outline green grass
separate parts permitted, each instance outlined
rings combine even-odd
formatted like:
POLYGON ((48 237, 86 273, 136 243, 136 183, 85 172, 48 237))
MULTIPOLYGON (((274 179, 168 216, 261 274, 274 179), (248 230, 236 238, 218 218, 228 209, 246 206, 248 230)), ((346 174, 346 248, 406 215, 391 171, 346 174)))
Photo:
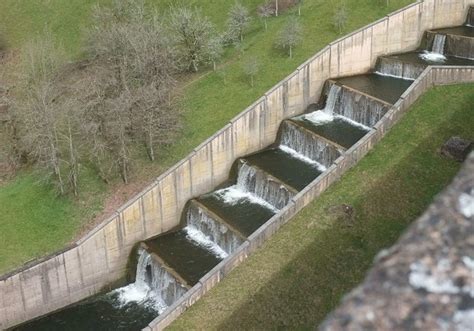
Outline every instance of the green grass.
POLYGON ((474 98, 474 84, 435 88, 429 91, 366 157, 320 197, 310 204, 288 223, 260 249, 186 312, 171 326, 170 330, 182 330, 293 329, 313 329, 337 305, 344 294, 361 282, 377 253, 395 242, 405 228, 423 212, 433 199, 450 181, 459 169, 460 164, 441 157, 437 151, 446 139, 456 134, 474 140, 472 109, 474 98), (356 217, 353 226, 328 212, 332 207, 347 203, 354 208, 356 217))
POLYGON ((17 176, 14 180, 1 187, 0 192, 0 274, 9 270, 33 258, 42 256, 60 249, 70 242, 77 236, 77 232, 82 229, 83 224, 80 220, 85 218, 89 219, 102 209, 101 201, 104 197, 105 190, 104 185, 96 181, 92 172, 87 169, 83 169, 82 194, 76 199, 62 198, 57 196, 53 188, 37 179, 41 176, 33 172, 25 171, 17 176))
MULTIPOLYGON (((299 65, 331 41, 339 37, 331 23, 335 4, 332 0, 306 0, 303 7, 301 19, 304 29, 305 42, 295 49, 293 60, 273 48, 273 43, 276 35, 290 15, 295 15, 294 10, 269 20, 268 31, 264 31, 263 23, 256 19, 245 38, 245 52, 241 59, 233 48, 227 51, 219 72, 201 72, 202 77, 194 76, 195 80, 182 90, 181 106, 184 128, 176 143, 161 152, 156 163, 152 165, 140 158, 135 167, 136 178, 141 179, 157 176, 226 124, 229 120, 247 107, 272 86, 289 74, 299 65), (242 73, 242 61, 249 56, 256 56, 260 62, 260 72, 255 83, 255 88, 251 88, 247 78, 242 73), (226 79, 221 78, 224 71, 226 79)), ((111 194, 111 188, 104 188, 98 178, 91 173, 83 180, 82 199, 56 199, 49 186, 39 184, 29 190, 23 189, 39 179, 35 173, 27 173, 0 188, 0 228, 7 227, 12 228, 0 234, 0 239, 10 237, 2 235, 15 230, 19 237, 27 234, 32 238, 26 241, 8 239, 8 243, 0 248, 0 272, 13 268, 25 260, 54 251, 70 240, 74 233, 89 221, 91 217, 103 203, 106 196, 105 189, 111 194), (29 224, 40 224, 49 220, 59 227, 54 235, 47 232, 29 231, 29 224), (37 197, 48 198, 48 208, 41 208, 44 213, 36 215, 34 211, 44 203, 37 197), (12 252, 21 252, 22 256, 14 259, 6 259, 12 252), (27 205, 30 210, 30 216, 22 210, 22 205, 27 205), (85 206, 82 201, 89 201, 92 207, 85 206), (14 198, 9 192, 17 192, 14 198)), ((11 48, 18 48, 30 39, 42 33, 46 24, 55 37, 65 48, 71 59, 80 58, 84 30, 90 22, 90 11, 93 3, 109 3, 111 0, 0 0, 0 30, 5 34, 11 48)), ((392 0, 387 8, 382 0, 345 0, 350 16, 344 32, 358 28, 412 2, 412 0, 392 0)), ((185 2, 199 7, 222 30, 225 24, 226 14, 235 0, 193 0, 185 2)), ((148 0, 149 4, 156 7, 165 16, 170 3, 177 0, 148 0)), ((242 0, 243 4, 247 5, 255 16, 255 8, 264 0, 242 0)))

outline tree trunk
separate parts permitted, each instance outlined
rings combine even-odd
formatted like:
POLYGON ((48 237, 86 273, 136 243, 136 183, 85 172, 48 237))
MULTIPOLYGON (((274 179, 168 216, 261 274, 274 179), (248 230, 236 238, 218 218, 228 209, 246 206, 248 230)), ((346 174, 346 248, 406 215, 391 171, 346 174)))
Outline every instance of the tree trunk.
POLYGON ((301 16, 301 5, 299 5, 298 8, 298 15, 301 16))
POLYGON ((278 8, 279 10, 278 5, 278 0, 275 0, 275 16, 278 16, 278 8))
POLYGON ((60 168, 59 162, 57 156, 57 152, 56 147, 52 141, 50 142, 51 156, 51 160, 50 160, 53 171, 57 179, 59 187, 60 193, 62 195, 64 195, 65 191, 60 168))
POLYGON ((267 20, 265 17, 264 21, 265 31, 269 30, 268 29, 267 24, 267 20))
POLYGON ((148 151, 149 157, 152 162, 155 161, 155 158, 153 144, 153 135, 152 131, 153 129, 150 120, 148 131, 148 151))
POLYGON ((292 46, 290 46, 289 49, 289 54, 291 60, 292 57, 292 46))
POLYGON ((216 71, 217 67, 216 66, 216 61, 213 61, 213 71, 216 71))
POLYGON ((68 121, 69 150, 70 158, 69 162, 70 172, 70 183, 73 189, 73 192, 76 197, 78 194, 78 167, 73 141, 71 126, 69 120, 68 121))
POLYGON ((255 76, 251 75, 251 87, 254 87, 254 77, 255 76))

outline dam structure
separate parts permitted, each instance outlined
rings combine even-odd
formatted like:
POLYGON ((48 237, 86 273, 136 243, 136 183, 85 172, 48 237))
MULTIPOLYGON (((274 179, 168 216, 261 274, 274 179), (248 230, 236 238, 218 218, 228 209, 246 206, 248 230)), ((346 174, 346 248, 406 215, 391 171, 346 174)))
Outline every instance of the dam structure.
MULTIPOLYGON (((107 223, 93 234, 95 249, 110 233, 117 234, 117 242, 124 242, 124 233, 136 239, 111 251, 105 250, 104 264, 109 266, 131 254, 134 258, 135 282, 108 292, 105 285, 125 271, 124 263, 100 285, 91 285, 85 293, 75 296, 70 284, 85 284, 90 276, 82 271, 73 281, 73 273, 61 265, 67 252, 55 256, 55 267, 40 274, 40 288, 51 288, 50 271, 66 275, 69 303, 75 303, 72 298, 81 298, 80 303, 61 309, 68 304, 60 299, 48 311, 38 307, 34 316, 19 312, 4 299, 0 306, 9 318, 0 317, 0 327, 12 327, 16 330, 59 330, 66 324, 70 330, 98 329, 105 325, 122 325, 129 329, 161 330, 243 260, 286 221, 358 161, 401 115, 397 113, 404 101, 407 107, 420 95, 415 88, 427 74, 435 66, 439 72, 437 79, 444 84, 474 80, 474 9, 464 1, 447 1, 444 8, 439 0, 420 1, 394 14, 413 21, 413 26, 428 27, 425 32, 406 29, 410 47, 391 52, 388 42, 379 53, 371 40, 371 54, 361 70, 353 70, 350 59, 345 70, 342 61, 331 60, 336 52, 340 55, 344 40, 329 47, 328 61, 326 50, 299 69, 297 83, 291 77, 249 109, 259 111, 258 115, 248 112, 242 129, 236 124, 240 117, 202 146, 212 146, 199 156, 201 149, 196 149, 193 155, 205 159, 208 164, 187 159, 162 178, 173 174, 171 188, 158 181, 141 196, 115 216, 114 227, 107 223), (236 147, 244 137, 237 135, 239 129, 258 131, 253 146, 229 152, 223 146, 229 143, 236 147), (266 111, 272 107, 273 94, 281 104, 282 114, 278 119, 266 111), (330 72, 312 78, 308 70, 313 65, 324 71, 327 59, 330 72), (157 230, 156 217, 147 222, 153 210, 162 220, 157 230), (196 173, 206 173, 206 178, 199 177, 193 182, 196 173), (469 19, 461 25, 460 18, 467 15, 469 19), (297 86, 298 93, 292 93, 292 86, 297 86), (389 119, 391 125, 380 126, 389 119), (190 192, 180 196, 177 191, 190 192), (46 315, 30 322, 26 320, 46 315), (317 190, 308 196, 309 189, 317 190), (174 216, 166 216, 170 209, 174 216), (181 184, 186 180, 193 185, 181 184), (338 176, 328 177, 337 171, 338 176), (100 237, 94 237, 104 229, 100 237), (107 293, 90 297, 100 292, 107 293)), ((35 279, 34 266, 0 279, 0 293, 15 292, 8 284, 18 280, 23 287, 17 299, 26 293, 28 279, 35 279)), ((80 246, 84 241, 77 245, 77 268, 85 268, 80 246)), ((44 290, 36 300, 50 302, 53 295, 44 290)), ((22 298, 22 308, 36 305, 22 298)), ((371 25, 372 38, 381 35, 371 25)), ((390 34, 389 23, 383 23, 386 35, 390 34)), ((367 27, 356 33, 366 35, 367 27)), ((91 261, 91 265, 100 266, 99 262, 91 261)))

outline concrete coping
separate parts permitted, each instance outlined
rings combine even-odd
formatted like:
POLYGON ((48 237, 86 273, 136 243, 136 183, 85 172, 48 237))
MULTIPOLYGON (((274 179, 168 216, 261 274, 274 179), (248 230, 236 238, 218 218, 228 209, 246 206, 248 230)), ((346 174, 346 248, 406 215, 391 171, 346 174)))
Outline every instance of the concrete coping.
POLYGON ((386 106, 392 106, 392 104, 386 101, 376 97, 368 94, 364 92, 344 84, 341 84, 337 81, 333 79, 328 79, 328 82, 333 84, 336 85, 340 86, 344 89, 357 93, 365 97, 373 100, 380 103, 385 105, 386 106))
POLYGON ((156 318, 149 323, 148 326, 149 328, 153 329, 154 326, 158 325, 161 321, 165 319, 174 311, 179 307, 183 305, 186 301, 187 300, 197 293, 202 290, 202 284, 198 282, 196 285, 195 285, 190 289, 182 296, 175 302, 170 306, 161 314, 156 318))
MULTIPOLYGON (((462 35, 446 32, 435 31, 438 29, 429 29, 431 30, 427 30, 426 33, 437 34, 439 34, 451 37, 452 36, 453 36, 460 39, 465 39, 474 40, 474 37, 473 37, 462 35)), ((443 29, 442 27, 441 29, 443 29)))
POLYGON ((424 3, 424 0, 420 0, 406 6, 386 15, 386 17, 390 18, 391 17, 399 14, 404 12, 412 7, 418 6, 424 3))
POLYGON ((326 52, 327 52, 331 49, 330 48, 329 46, 326 46, 323 48, 314 55, 300 65, 297 69, 299 71, 304 70, 306 66, 310 65, 313 62, 319 58, 324 56, 326 52))
POLYGON ((68 251, 73 250, 71 249, 77 248, 77 245, 78 244, 74 243, 60 250, 46 256, 35 259, 30 260, 24 263, 24 264, 17 268, 0 276, 0 281, 5 281, 19 273, 24 271, 35 267, 42 263, 46 262, 51 259, 55 258, 63 254, 68 251))
POLYGON ((229 121, 229 123, 233 124, 239 120, 244 116, 248 114, 248 113, 252 111, 262 103, 265 102, 265 96, 263 96, 253 103, 242 112, 229 121))
POLYGON ((336 162, 339 162, 346 158, 342 154, 337 160, 320 175, 316 178, 302 190, 295 196, 293 197, 292 201, 295 205, 299 199, 300 199, 304 196, 315 187, 318 186, 320 182, 322 182, 328 178, 337 168, 337 166, 336 162))
POLYGON ((377 130, 373 128, 356 143, 350 148, 346 151, 345 156, 348 155, 350 155, 356 151, 362 145, 369 141, 371 137, 377 133, 377 130))
POLYGON ((270 226, 282 217, 285 213, 290 211, 295 205, 295 202, 293 197, 286 206, 273 216, 266 222, 262 225, 248 237, 248 242, 250 243, 260 236, 262 232, 263 232, 270 226))
POLYGON ((89 239, 99 231, 109 224, 114 219, 118 217, 119 217, 119 213, 116 210, 112 215, 105 220, 103 221, 91 230, 84 236, 75 242, 78 247, 80 245, 89 239))
POLYGON ((359 33, 367 31, 371 29, 375 26, 379 24, 383 23, 388 20, 392 17, 399 14, 404 12, 412 7, 420 6, 423 2, 424 1, 418 1, 416 2, 408 5, 396 11, 391 13, 380 19, 367 25, 355 30, 348 34, 328 44, 331 46, 333 46, 350 38, 359 33))
POLYGON ((226 132, 226 130, 227 130, 232 127, 231 123, 229 122, 222 128, 215 133, 210 137, 203 142, 194 149, 194 152, 198 152, 199 151, 214 140, 220 135, 226 132))

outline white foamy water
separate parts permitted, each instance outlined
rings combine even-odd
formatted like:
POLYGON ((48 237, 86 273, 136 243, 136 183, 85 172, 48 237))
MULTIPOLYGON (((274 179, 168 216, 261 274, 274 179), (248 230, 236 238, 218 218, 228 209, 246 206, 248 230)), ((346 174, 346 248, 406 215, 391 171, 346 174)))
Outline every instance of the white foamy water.
POLYGON ((229 255, 223 249, 202 232, 192 226, 187 225, 184 229, 187 233, 187 237, 194 242, 210 251, 218 257, 224 259, 229 255))
POLYGON ((293 149, 285 145, 280 145, 278 148, 290 156, 290 157, 298 159, 315 167, 320 171, 323 172, 328 169, 325 166, 299 153, 293 149))
POLYGON ((303 116, 305 119, 310 121, 311 122, 316 125, 321 125, 326 124, 333 121, 337 118, 342 120, 354 126, 360 127, 361 128, 365 130, 370 130, 370 127, 367 126, 353 120, 347 117, 340 115, 329 115, 323 111, 319 110, 303 116))
POLYGON ((446 60, 446 56, 440 53, 433 52, 427 51, 425 51, 419 55, 420 58, 426 61, 436 63, 444 63, 446 60))
POLYGON ((239 237, 232 231, 231 231, 227 225, 216 220, 200 207, 192 204, 189 207, 186 214, 186 222, 188 227, 191 227, 201 232, 209 239, 220 247, 224 251, 228 254, 232 254, 242 243, 239 237))
POLYGON ((186 292, 186 288, 179 284, 173 276, 167 272, 165 268, 155 262, 149 253, 140 248, 135 282, 124 287, 122 287, 111 292, 112 295, 116 294, 117 298, 114 302, 119 308, 133 302, 139 304, 155 309, 160 314, 182 295, 186 292))
POLYGON ((326 124, 333 121, 334 120, 334 116, 327 113, 322 110, 318 110, 303 116, 303 118, 311 122, 316 125, 321 125, 326 124))
POLYGON ((225 203, 230 205, 234 205, 238 203, 242 200, 245 199, 253 203, 261 205, 274 212, 278 212, 279 210, 269 203, 263 199, 250 192, 244 190, 236 185, 234 185, 229 187, 216 191, 216 195, 225 203))
POLYGON ((405 80, 414 81, 415 79, 413 78, 405 77, 401 75, 402 76, 391 74, 385 73, 378 71, 376 71, 375 74, 382 76, 388 77, 401 79, 405 80))
POLYGON ((365 130, 370 131, 370 127, 369 127, 351 119, 347 117, 339 115, 336 115, 335 118, 337 118, 347 122, 354 126, 359 127, 365 130))

